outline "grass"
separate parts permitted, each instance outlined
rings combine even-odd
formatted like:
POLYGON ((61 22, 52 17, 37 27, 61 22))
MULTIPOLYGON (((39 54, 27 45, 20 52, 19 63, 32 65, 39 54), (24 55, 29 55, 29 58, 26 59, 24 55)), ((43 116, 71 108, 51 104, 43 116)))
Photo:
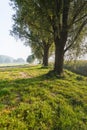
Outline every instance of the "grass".
POLYGON ((0 130, 87 130, 87 77, 81 76, 66 70, 64 70, 65 75, 63 78, 59 79, 54 76, 50 78, 49 77, 45 75, 51 69, 49 68, 41 68, 41 66, 37 66, 27 67, 29 66, 22 67, 22 65, 19 69, 19 67, 13 68, 4 68, 0 69, 0 130))

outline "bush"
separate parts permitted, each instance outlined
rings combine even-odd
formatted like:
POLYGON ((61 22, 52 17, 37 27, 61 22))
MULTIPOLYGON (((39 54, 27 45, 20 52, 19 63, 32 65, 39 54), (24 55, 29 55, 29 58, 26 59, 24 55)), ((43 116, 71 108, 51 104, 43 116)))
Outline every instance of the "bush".
POLYGON ((80 74, 86 76, 87 76, 87 61, 78 61, 76 62, 72 62, 68 63, 70 62, 65 62, 64 67, 65 68, 69 70, 78 74, 80 74))

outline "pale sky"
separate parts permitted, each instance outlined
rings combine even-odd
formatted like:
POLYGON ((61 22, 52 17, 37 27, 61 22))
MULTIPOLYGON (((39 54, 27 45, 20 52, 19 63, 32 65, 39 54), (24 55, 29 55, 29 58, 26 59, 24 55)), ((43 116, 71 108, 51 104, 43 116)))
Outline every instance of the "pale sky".
POLYGON ((16 41, 16 39, 10 35, 10 31, 12 26, 12 16, 13 12, 12 7, 9 6, 9 0, 2 0, 0 3, 0 55, 6 55, 10 56, 14 58, 22 58, 26 59, 28 55, 32 54, 31 53, 30 48, 23 45, 23 42, 19 41, 21 40, 16 41))

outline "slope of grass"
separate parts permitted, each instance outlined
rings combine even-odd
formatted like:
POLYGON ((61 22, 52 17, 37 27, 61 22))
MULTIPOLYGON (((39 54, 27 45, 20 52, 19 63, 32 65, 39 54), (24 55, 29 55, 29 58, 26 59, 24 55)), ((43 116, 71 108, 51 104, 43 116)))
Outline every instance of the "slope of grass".
POLYGON ((49 78, 49 77, 45 75, 50 69, 44 68, 46 69, 39 67, 41 66, 36 66, 30 67, 26 66, 26 67, 17 68, 17 67, 12 69, 10 68, 0 69, 0 130, 87 130, 87 78, 73 73, 66 70, 65 71, 65 75, 63 78, 59 79, 54 76, 54 77, 49 78))

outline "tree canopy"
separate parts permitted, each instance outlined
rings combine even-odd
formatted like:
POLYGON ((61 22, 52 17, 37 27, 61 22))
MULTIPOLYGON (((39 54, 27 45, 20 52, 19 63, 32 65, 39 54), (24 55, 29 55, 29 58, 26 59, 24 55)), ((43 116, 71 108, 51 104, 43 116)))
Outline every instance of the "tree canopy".
POLYGON ((11 1, 16 12, 13 18, 14 19, 13 32, 15 34, 19 36, 20 37, 24 37, 25 39, 26 35, 24 34, 28 34, 29 37, 29 30, 34 30, 35 35, 36 34, 38 33, 41 35, 39 35, 41 39, 45 39, 46 42, 48 38, 49 40, 51 37, 55 46, 55 57, 54 72, 56 72, 59 76, 63 72, 63 68, 64 54, 70 49, 76 50, 76 54, 78 51, 78 54, 83 47, 83 46, 86 47, 86 44, 83 44, 82 40, 84 39, 87 33, 87 1, 85 0, 66 0, 68 1, 62 0, 56 0, 52 1, 48 0, 49 1, 43 0, 11 0, 11 1))

